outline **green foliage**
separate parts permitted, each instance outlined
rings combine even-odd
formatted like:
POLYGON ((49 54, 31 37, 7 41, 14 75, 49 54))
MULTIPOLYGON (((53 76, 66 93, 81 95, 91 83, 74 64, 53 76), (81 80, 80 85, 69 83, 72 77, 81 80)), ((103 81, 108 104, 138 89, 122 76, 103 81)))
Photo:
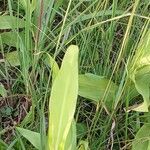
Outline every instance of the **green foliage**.
POLYGON ((150 124, 144 124, 137 133, 133 142, 132 143, 132 150, 149 150, 150 148, 150 124))
POLYGON ((5 106, 1 108, 0 111, 1 116, 6 117, 8 117, 12 115, 12 109, 9 107, 5 106))
MULTIPOLYGON (((150 47, 149 14, 149 8, 150 4, 149 0, 142 1, 138 0, 131 1, 127 0, 118 1, 98 0, 24 0, 12 1, 0 0, 0 103, 0 142, 0 149, 16 150, 35 149, 40 149, 44 150, 48 148, 47 139, 52 148, 68 150, 78 149, 83 150, 112 149, 116 150, 123 149, 131 149, 131 144, 133 139, 133 148, 149 149, 149 142, 145 135, 149 136, 149 125, 147 123, 150 117, 149 107, 150 103, 149 97, 150 75, 150 55, 149 51, 150 47), (77 51, 65 49, 71 44, 75 44, 79 46, 79 61, 77 59, 77 51), (21 120, 16 124, 21 127, 15 133, 13 130, 17 120, 21 120), (10 102, 19 111, 13 111, 7 102, 10 102), (31 109, 27 109, 28 102, 23 101, 26 99, 32 104, 31 109), (79 81, 78 76, 77 64, 79 64, 79 81), (74 65, 69 62, 74 59, 74 65), (139 107, 134 107, 143 102, 139 107), (62 68, 58 68, 62 62, 62 68), (77 94, 80 95, 77 102, 77 94), (137 110, 135 111, 123 111, 125 110, 137 110), (15 114, 20 115, 18 119, 15 114), (141 145, 137 143, 141 140, 141 145), (66 52, 66 54, 63 61, 63 57, 66 52), (79 89, 76 88, 79 83, 79 89), (144 126, 140 129, 142 123, 144 126), (50 92, 51 97, 49 102, 50 92), (10 132, 7 132, 8 127, 10 132), (31 131, 38 131, 38 133, 31 131)), ((78 49, 76 46, 72 46, 68 49, 78 49)))
POLYGON ((52 69, 52 74, 53 82, 56 77, 59 71, 59 68, 57 62, 47 53, 46 52, 47 55, 45 59, 44 58, 44 62, 52 69))
POLYGON ((8 29, 23 28, 25 25, 25 21, 22 19, 18 18, 14 16, 2 15, 4 16, 0 16, 0 29, 8 29))
POLYGON ((37 4, 37 1, 35 0, 30 1, 28 0, 19 0, 20 4, 20 5, 25 12, 25 13, 29 13, 30 16, 30 18, 33 12, 36 8, 37 4))
POLYGON ((5 88, 1 83, 0 86, 0 96, 5 97, 7 96, 7 90, 5 88))
POLYGON ((17 51, 12 51, 14 52, 10 52, 5 55, 6 63, 8 66, 19 66, 20 64, 18 53, 17 51))
POLYGON ((84 123, 77 123, 76 125, 77 131, 77 135, 79 139, 82 139, 86 134, 88 130, 87 127, 84 123))
POLYGON ((17 33, 13 32, 5 32, 1 34, 0 35, 2 39, 2 41, 5 45, 6 44, 10 46, 17 47, 17 33))
POLYGON ((77 143, 76 128, 76 123, 73 119, 73 121, 70 128, 69 133, 68 133, 65 145, 64 150, 76 150, 77 143))
POLYGON ((78 150, 89 150, 88 142, 86 141, 80 141, 78 150))
MULTIPOLYGON (((132 72, 130 72, 131 78, 134 83, 136 88, 139 93, 140 94, 142 95, 144 102, 137 107, 132 110, 135 110, 141 112, 147 112, 149 111, 150 101, 150 62, 150 37, 150 30, 144 34, 143 32, 143 37, 142 37, 137 49, 135 56, 134 55, 133 65, 131 69, 132 72)), ((137 133, 134 140, 132 144, 132 150, 138 150, 143 149, 141 150, 146 150, 150 149, 149 138, 150 138, 150 134, 149 129, 150 131, 150 125, 148 124, 144 124, 137 133)))
POLYGON ((75 111, 77 98, 78 90, 78 48, 79 47, 71 45, 67 50, 65 55, 59 72, 53 83, 50 99, 49 110, 50 117, 49 120, 49 126, 48 137, 49 149, 64 149, 66 144, 68 141, 66 140, 73 140, 67 138, 71 125, 75 111))
POLYGON ((92 74, 87 73, 87 74, 79 76, 79 95, 86 98, 90 99, 96 102, 97 103, 102 100, 104 100, 104 96, 106 96, 106 98, 105 102, 104 102, 109 109, 113 109, 113 104, 115 99, 115 95, 118 88, 118 86, 116 84, 102 76, 99 76, 92 74), (108 84, 110 84, 110 87, 107 89, 108 84))
MULTIPOLYGON (((63 60, 61 68, 57 75, 55 80, 54 80, 50 101, 50 109, 49 107, 50 113, 50 119, 48 141, 49 148, 55 149, 59 148, 60 149, 76 150, 76 124, 73 118, 75 110, 78 91, 78 47, 73 45, 68 48, 63 60), (68 81, 64 80, 65 77, 67 77, 68 81), (74 82, 72 82, 72 79, 74 79, 74 82)), ((17 127, 17 130, 27 139, 39 150, 41 146, 40 141, 40 134, 38 133, 21 128, 17 127)))
POLYGON ((29 143, 32 143, 34 147, 40 150, 41 148, 41 142, 40 137, 40 133, 34 132, 23 128, 17 127, 17 129, 23 137, 24 137, 29 141, 31 142, 29 143))
POLYGON ((148 31, 144 37, 142 37, 135 55, 133 61, 133 65, 129 71, 129 74, 131 78, 134 83, 137 90, 142 96, 144 101, 140 106, 134 109, 134 110, 142 112, 148 112, 148 108, 150 105, 150 99, 149 101, 150 93, 150 88, 149 90, 150 83, 150 79, 149 81, 150 75, 150 41, 150 30, 148 30, 148 31))

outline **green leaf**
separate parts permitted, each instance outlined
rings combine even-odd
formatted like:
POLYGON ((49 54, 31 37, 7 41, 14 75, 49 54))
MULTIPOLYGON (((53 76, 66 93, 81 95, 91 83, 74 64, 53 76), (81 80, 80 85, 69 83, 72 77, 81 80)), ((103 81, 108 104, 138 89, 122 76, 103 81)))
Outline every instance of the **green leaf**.
POLYGON ((27 4, 26 0, 19 0, 20 3, 24 10, 27 8, 27 4))
POLYGON ((38 149, 41 149, 41 142, 40 137, 40 133, 35 132, 25 129, 18 127, 15 128, 20 132, 20 134, 24 137, 31 143, 32 143, 33 146, 38 149))
POLYGON ((78 150, 89 150, 88 142, 86 141, 80 141, 78 150))
POLYGON ((52 74, 53 82, 56 77, 59 71, 59 68, 57 62, 47 53, 46 52, 47 56, 44 61, 52 70, 52 74))
POLYGON ((7 91, 1 83, 0 85, 0 96, 5 97, 7 96, 7 91))
POLYGON ((63 3, 66 3, 66 0, 62 0, 56 1, 53 0, 52 2, 54 3, 53 6, 54 4, 53 10, 51 15, 50 22, 51 23, 54 18, 56 14, 56 13, 61 5, 63 5, 63 3))
POLYGON ((132 143, 132 150, 150 150, 150 124, 147 124, 143 125, 137 133, 133 142, 132 143))
POLYGON ((12 51, 14 52, 10 52, 6 54, 5 53, 6 64, 9 66, 19 66, 20 64, 18 53, 17 51, 12 51))
POLYGON ((138 91, 138 93, 142 95, 144 102, 142 103, 137 107, 133 109, 133 110, 141 112, 146 112, 150 111, 148 109, 150 105, 150 98, 149 100, 150 94, 150 80, 149 82, 150 74, 150 40, 150 30, 147 32, 146 32, 145 36, 142 37, 136 52, 130 67, 129 72, 130 79, 134 82, 136 90, 138 91))
POLYGON ((27 0, 20 0, 20 3, 23 9, 26 11, 29 9, 27 8, 30 7, 30 16, 34 10, 35 10, 37 2, 35 1, 37 0, 32 0, 31 4, 30 2, 28 7, 27 6, 27 0))
POLYGON ((17 33, 13 32, 5 32, 1 34, 0 34, 2 39, 2 43, 4 43, 10 46, 16 47, 17 45, 17 33))
POLYGON ((19 28, 23 28, 25 25, 25 21, 22 19, 12 16, 4 15, 6 16, 0 16, 0 29, 10 29, 19 28))
MULTIPOLYGON (((86 98, 90 99, 97 103, 102 99, 103 99, 104 95, 105 92, 109 82, 109 79, 104 78, 106 77, 98 76, 93 74, 87 73, 88 74, 80 75, 79 78, 79 95, 86 98)), ((112 104, 113 104, 116 92, 118 88, 118 86, 114 83, 111 81, 110 84, 110 89, 109 87, 108 92, 106 98, 106 103, 107 107, 111 109, 112 108, 112 104)))
POLYGON ((85 124, 83 123, 78 123, 76 124, 77 128, 76 126, 77 130, 77 135, 79 139, 80 137, 80 139, 85 136, 88 131, 88 130, 85 124))
POLYGON ((31 13, 34 11, 37 5, 37 1, 36 0, 32 0, 31 7, 31 13))
POLYGON ((78 92, 78 51, 79 51, 77 46, 71 45, 67 50, 63 60, 61 68, 53 83, 50 100, 49 109, 50 118, 49 119, 49 128, 48 137, 49 149, 64 149, 67 138, 73 119, 75 111, 77 98, 78 92))
POLYGON ((7 107, 5 111, 6 115, 8 116, 12 114, 12 109, 9 107, 7 107))
POLYGON ((76 121, 75 123, 74 119, 72 123, 68 134, 67 137, 64 150, 76 150, 76 145, 77 143, 76 138, 77 140, 76 133, 76 121))
POLYGON ((135 77, 135 86, 137 90, 143 97, 144 101, 141 105, 134 109, 132 110, 143 112, 148 112, 148 108, 150 104, 150 99, 149 101, 150 93, 150 79, 149 81, 150 77, 150 71, 146 73, 146 70, 150 70, 150 66, 146 66, 148 67, 145 67, 139 70, 135 77))

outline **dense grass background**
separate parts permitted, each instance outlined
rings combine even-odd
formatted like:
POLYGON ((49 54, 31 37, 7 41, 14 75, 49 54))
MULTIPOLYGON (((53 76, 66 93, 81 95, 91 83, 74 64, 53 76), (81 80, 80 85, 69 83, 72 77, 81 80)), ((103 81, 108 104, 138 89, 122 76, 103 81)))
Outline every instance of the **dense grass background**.
MULTIPOLYGON (((112 111, 107 110, 100 102, 105 100, 105 96, 98 104, 94 104, 91 100, 83 98, 79 96, 76 110, 75 119, 77 123, 77 127, 78 143, 83 140, 88 142, 90 150, 103 150, 108 149, 121 150, 131 149, 131 144, 137 132, 143 124, 149 120, 149 113, 143 113, 132 111, 125 111, 128 107, 141 102, 143 98, 139 95, 131 99, 129 94, 133 86, 126 86, 133 81, 129 81, 128 72, 139 42, 142 36, 149 31, 150 9, 150 0, 91 0, 61 0, 57 1, 41 0, 33 1, 32 5, 30 5, 30 0, 24 1, 20 0, 4 0, 0 2, 0 14, 3 15, 7 14, 11 16, 15 16, 25 20, 23 28, 15 28, 4 30, 0 29, 0 60, 4 59, 9 52, 17 51, 19 66, 11 64, 11 67, 4 62, 0 61, 0 81, 7 90, 7 100, 16 101, 23 101, 28 100, 32 103, 32 108, 23 120, 19 122, 18 126, 34 131, 42 133, 42 135, 46 135, 47 131, 48 117, 48 106, 50 93, 52 85, 51 71, 49 63, 49 59, 45 59, 49 53, 57 62, 60 66, 67 47, 72 44, 78 45, 79 49, 79 74, 90 73, 106 77, 111 80, 119 86, 116 96, 116 105, 112 111), (5 36, 2 34, 11 32, 11 36, 5 36)), ((17 131, 8 131, 13 137, 8 137, 6 126, 1 121, 0 142, 0 149, 13 149, 17 150, 26 149, 35 149, 25 139, 21 137, 17 131)), ((10 130, 15 124, 15 119, 9 113, 7 114, 13 121, 7 126, 10 130)), ((42 141, 44 141, 44 136, 42 136, 42 141)), ((0 118, 4 117, 4 113, 0 118)), ((0 97, 1 101, 4 99, 0 97)))

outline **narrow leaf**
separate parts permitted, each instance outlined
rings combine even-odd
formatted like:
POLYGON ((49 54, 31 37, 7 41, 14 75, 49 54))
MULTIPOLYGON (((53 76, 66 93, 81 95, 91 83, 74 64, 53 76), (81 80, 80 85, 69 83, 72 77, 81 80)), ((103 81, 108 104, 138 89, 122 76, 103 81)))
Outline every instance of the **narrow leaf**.
POLYGON ((56 77, 59 71, 59 68, 57 62, 47 53, 46 52, 47 56, 44 61, 52 70, 52 74, 53 82, 56 77))

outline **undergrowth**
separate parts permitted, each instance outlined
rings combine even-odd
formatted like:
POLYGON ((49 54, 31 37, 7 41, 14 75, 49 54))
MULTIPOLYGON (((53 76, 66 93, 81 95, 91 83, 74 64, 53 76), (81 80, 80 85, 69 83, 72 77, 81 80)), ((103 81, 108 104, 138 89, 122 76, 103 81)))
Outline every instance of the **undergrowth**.
POLYGON ((149 149, 150 127, 149 121, 150 116, 149 112, 150 100, 150 84, 149 80, 150 74, 150 18, 149 14, 150 10, 150 0, 121 0, 57 0, 0 0, 0 104, 0 150, 15 150, 48 149, 55 150, 59 149, 64 150, 72 149, 87 150, 105 150, 109 149, 114 150, 144 150, 149 149))

